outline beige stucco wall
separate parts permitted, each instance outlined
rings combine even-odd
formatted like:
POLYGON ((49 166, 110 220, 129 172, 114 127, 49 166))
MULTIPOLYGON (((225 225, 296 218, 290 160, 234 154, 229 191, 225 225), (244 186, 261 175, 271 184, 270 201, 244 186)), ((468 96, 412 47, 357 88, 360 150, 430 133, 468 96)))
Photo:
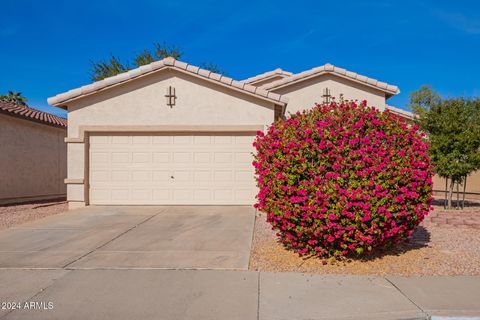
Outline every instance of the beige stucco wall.
MULTIPOLYGON (((467 177, 466 184, 466 193, 467 191, 466 198, 469 199, 473 199, 480 200, 480 171, 476 171, 467 177)), ((433 188, 435 192, 435 195, 442 197, 444 196, 445 186, 445 179, 438 176, 434 176, 433 181, 433 188)), ((460 192, 463 192, 463 183, 460 187, 460 192)), ((456 192, 456 185, 454 190, 456 192)), ((456 199, 456 194, 455 197, 456 199)))
MULTIPOLYGON (((210 82, 176 71, 167 71, 141 78, 136 80, 75 101, 68 104, 68 138, 77 138, 81 136, 82 127, 89 126, 110 126, 127 128, 153 126, 157 127, 174 125, 183 126, 203 126, 201 127, 256 125, 261 127, 271 124, 274 119, 274 104, 264 100, 246 95, 210 82), (170 85, 175 88, 177 97, 175 106, 169 107, 165 96, 170 85)), ((68 175, 67 198, 71 207, 84 205, 86 191, 85 180, 87 173, 85 157, 88 153, 88 148, 83 141, 68 143, 68 175)))
POLYGON ((20 202, 41 199, 57 198, 65 196, 66 188, 64 181, 66 177, 66 145, 64 141, 66 130, 6 115, 0 114, 0 204, 20 202))
POLYGON ((343 94, 344 99, 355 100, 367 100, 369 106, 374 106, 381 110, 385 109, 385 93, 381 91, 334 75, 327 74, 322 76, 310 79, 282 88, 277 89, 272 91, 283 95, 289 98, 286 115, 313 107, 315 103, 322 103, 324 90, 326 88, 330 89, 330 94, 337 99, 343 94))

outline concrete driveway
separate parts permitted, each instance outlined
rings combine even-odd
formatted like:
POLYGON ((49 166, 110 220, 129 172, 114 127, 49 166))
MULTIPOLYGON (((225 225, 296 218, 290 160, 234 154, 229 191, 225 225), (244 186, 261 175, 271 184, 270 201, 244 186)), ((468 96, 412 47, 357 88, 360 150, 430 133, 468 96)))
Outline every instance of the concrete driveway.
POLYGON ((68 212, 9 229, 0 232, 0 268, 51 268, 74 269, 133 269, 138 268, 181 269, 214 269, 247 270, 254 222, 255 209, 247 206, 188 206, 166 207, 128 207, 94 206, 68 212))

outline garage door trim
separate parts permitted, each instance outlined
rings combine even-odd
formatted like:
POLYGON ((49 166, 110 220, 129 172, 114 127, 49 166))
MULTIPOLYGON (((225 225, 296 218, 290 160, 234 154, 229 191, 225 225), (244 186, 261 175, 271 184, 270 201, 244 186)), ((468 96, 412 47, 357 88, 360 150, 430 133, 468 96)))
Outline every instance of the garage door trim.
MULTIPOLYGON (((85 147, 85 199, 87 204, 91 204, 91 187, 90 178, 91 174, 90 169, 90 136, 131 136, 166 136, 170 137, 179 136, 193 136, 191 137, 209 135, 214 137, 219 136, 243 136, 247 135, 252 137, 252 143, 256 131, 263 130, 263 126, 183 126, 161 126, 162 130, 150 131, 148 126, 143 126, 141 127, 121 127, 122 130, 98 130, 92 131, 88 130, 84 130, 85 147), (173 128, 181 129, 183 130, 170 130, 173 128), (141 128, 143 130, 137 130, 141 128)), ((170 205, 188 205, 188 203, 171 203, 170 205)), ((232 170, 237 170, 236 164, 232 163, 232 170)), ((236 182, 233 182, 233 186, 232 190, 236 189, 236 182)), ((215 168, 215 164, 212 164, 212 168, 215 168)), ((176 148, 176 144, 171 147, 176 148)), ((195 172, 194 168, 191 172, 195 172)), ((113 129, 111 126, 109 129, 113 129)))
POLYGON ((206 133, 229 132, 235 133, 236 132, 254 133, 258 131, 263 131, 266 127, 263 125, 171 125, 151 126, 145 125, 147 126, 79 126, 78 131, 78 137, 69 137, 65 138, 65 142, 70 143, 84 143, 88 141, 88 135, 92 134, 107 133, 115 134, 134 133, 163 133, 167 132, 176 133, 189 133, 202 132, 206 133))

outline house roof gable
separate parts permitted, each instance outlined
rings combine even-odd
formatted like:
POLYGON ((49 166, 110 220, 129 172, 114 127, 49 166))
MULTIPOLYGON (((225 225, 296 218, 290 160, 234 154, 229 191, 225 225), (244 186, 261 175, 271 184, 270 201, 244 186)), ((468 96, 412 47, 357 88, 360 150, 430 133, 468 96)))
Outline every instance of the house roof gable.
POLYGON ((48 99, 48 103, 56 106, 65 107, 67 103, 85 96, 94 94, 107 89, 113 86, 129 82, 144 76, 165 70, 175 70, 203 79, 213 82, 224 87, 252 96, 280 105, 286 105, 288 99, 278 94, 248 84, 240 81, 237 81, 223 75, 212 72, 169 57, 154 62, 102 80, 62 93, 48 99))
POLYGON ((262 86, 263 89, 270 91, 289 86, 299 82, 323 75, 328 74, 333 74, 341 77, 379 90, 385 92, 388 98, 401 92, 398 87, 387 83, 352 72, 342 68, 337 67, 328 63, 327 64, 284 78, 262 86))
POLYGON ((285 71, 280 68, 277 68, 277 69, 266 72, 243 80, 241 81, 248 84, 250 84, 266 80, 273 77, 281 76, 282 78, 286 78, 291 76, 294 74, 291 72, 285 71))

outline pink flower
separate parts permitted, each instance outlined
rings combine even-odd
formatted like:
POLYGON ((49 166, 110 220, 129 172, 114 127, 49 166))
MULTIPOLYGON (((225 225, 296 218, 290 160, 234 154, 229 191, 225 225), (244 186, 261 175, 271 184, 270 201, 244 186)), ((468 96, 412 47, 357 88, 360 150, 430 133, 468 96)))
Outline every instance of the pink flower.
POLYGON ((268 221, 282 242, 299 254, 310 254, 322 257, 337 255, 369 253, 379 247, 398 243, 407 237, 430 211, 433 170, 428 157, 428 146, 417 127, 412 126, 395 114, 368 107, 365 102, 332 103, 326 104, 317 104, 313 109, 298 113, 284 121, 272 124, 265 132, 259 133, 253 144, 256 150, 253 164, 259 189, 255 208, 266 213, 268 221))

